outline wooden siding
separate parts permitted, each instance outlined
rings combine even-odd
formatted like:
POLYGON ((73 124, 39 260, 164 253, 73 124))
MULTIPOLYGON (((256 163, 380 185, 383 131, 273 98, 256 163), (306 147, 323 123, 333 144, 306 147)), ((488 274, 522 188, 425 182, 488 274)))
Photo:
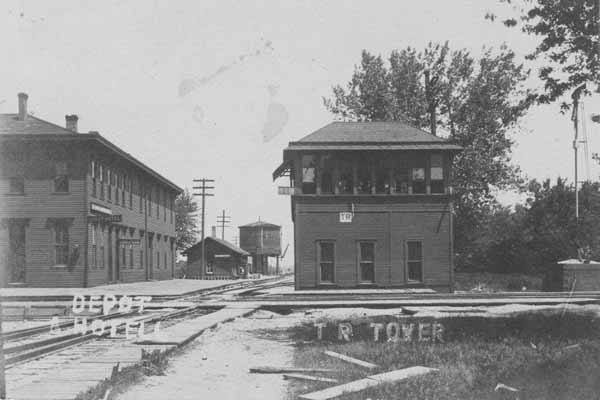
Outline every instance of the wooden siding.
MULTIPOLYGON (((69 194, 56 194, 51 192, 51 180, 25 180, 25 195, 7 195, 8 189, 8 179, 0 179, 0 195, 2 195, 2 207, 0 211, 0 219, 21 218, 28 218, 29 222, 25 230, 26 246, 25 264, 26 274, 26 285, 31 286, 50 287, 54 286, 71 287, 83 286, 84 261, 83 257, 85 229, 83 217, 84 191, 85 180, 69 179, 69 194), (53 231, 48 222, 48 218, 72 218, 72 222, 69 228, 69 250, 73 249, 77 244, 81 251, 78 261, 70 273, 63 267, 54 267, 53 231)), ((4 256, 8 246, 8 238, 7 229, 4 225, 0 230, 3 234, 1 242, 4 256)), ((3 263, 2 270, 5 276, 8 272, 8 266, 5 257, 0 257, 3 263)))
MULTIPOLYGON (((129 174, 137 172, 144 185, 158 187, 173 198, 177 194, 149 175, 135 169, 124 160, 104 153, 99 154, 101 148, 60 144, 47 141, 42 144, 25 142, 16 143, 4 142, 0 151, 0 197, 0 219, 3 223, 0 227, 0 286, 6 286, 8 267, 6 257, 8 242, 7 222, 13 219, 27 219, 26 236, 26 285, 45 287, 73 287, 92 286, 109 283, 108 258, 106 253, 104 267, 93 264, 92 224, 87 221, 87 216, 93 214, 90 210, 90 204, 95 203, 111 209, 113 214, 122 215, 122 222, 110 225, 100 224, 96 236, 97 243, 102 240, 108 253, 108 229, 112 230, 111 236, 114 266, 120 263, 119 276, 113 275, 112 281, 131 282, 148 279, 169 279, 173 277, 175 258, 174 244, 175 232, 175 219, 161 201, 159 217, 156 213, 156 197, 153 197, 152 212, 149 216, 144 203, 143 212, 139 213, 140 195, 133 194, 133 207, 129 208, 129 193, 126 192, 126 207, 121 200, 116 205, 113 186, 112 203, 105 196, 103 201, 97 196, 93 196, 90 160, 102 157, 110 168, 129 174), (66 218, 69 222, 69 252, 78 246, 80 250, 78 261, 70 268, 54 266, 53 227, 47 222, 59 218, 66 218), (66 161, 69 180, 69 193, 53 193, 54 165, 55 161, 66 161), (126 265, 122 265, 122 253, 117 251, 118 237, 142 239, 141 245, 133 245, 134 264, 132 268, 129 261, 130 253, 127 245, 126 265), (9 177, 23 176, 25 184, 24 195, 9 194, 9 177), (152 269, 148 268, 144 252, 144 259, 140 261, 140 252, 148 236, 152 236, 152 269), (87 266, 87 283, 84 277, 87 266), (159 251, 160 262, 156 259, 159 251)), ((100 261, 100 246, 97 244, 98 262, 100 261)))
MULTIPOLYGON (((175 237, 175 217, 171 218, 171 210, 162 203, 158 204, 156 195, 152 195, 151 202, 137 190, 133 190, 131 208, 129 202, 129 191, 125 191, 125 199, 122 198, 123 189, 119 189, 118 203, 115 194, 117 187, 104 182, 104 197, 100 196, 100 180, 93 180, 88 167, 87 181, 88 189, 88 211, 92 203, 111 209, 112 215, 122 215, 122 222, 110 224, 113 253, 119 257, 113 261, 115 269, 118 261, 119 282, 134 282, 148 279, 159 280, 174 278, 175 249, 173 241, 175 237), (122 262, 122 247, 117 245, 117 239, 140 239, 140 244, 125 245, 126 251, 125 266, 122 262), (130 246, 133 250, 133 268, 130 264, 130 246), (168 257, 165 265, 165 253, 168 257), (108 194, 111 189, 110 201, 108 194), (96 184, 96 190, 92 187, 96 184), (157 216, 157 206, 159 211, 157 216)), ((136 177, 141 188, 159 187, 170 195, 174 200, 175 195, 150 177, 134 169, 127 169, 123 162, 108 164, 104 161, 106 165, 114 171, 136 177)), ((90 277, 89 284, 92 286, 109 283, 109 276, 108 265, 104 269, 89 267, 90 277)), ((101 154, 93 153, 88 156, 89 160, 107 160, 106 156, 101 154)), ((109 226, 104 226, 103 238, 107 240, 109 226)), ((92 246, 91 239, 88 248, 88 253, 91 258, 92 246)), ((90 223, 88 228, 90 232, 94 224, 90 223)), ((117 278, 113 272, 113 281, 117 278)))
MULTIPOLYGON (((239 271, 240 266, 246 269, 248 256, 239 254, 213 240, 207 240, 205 245, 206 249, 206 258, 205 262, 212 262, 213 266, 213 273, 206 276, 229 276, 236 277, 240 276, 239 271), (215 258, 215 254, 226 254, 231 257, 221 259, 215 258)), ((191 277, 201 277, 202 246, 197 246, 189 251, 187 255, 188 259, 186 270, 186 274, 191 277)))
POLYGON ((335 241, 335 261, 334 282, 337 287, 354 287, 360 285, 357 250, 359 241, 370 241, 375 243, 375 286, 404 286, 408 284, 406 274, 405 246, 407 240, 421 240, 423 244, 423 280, 422 285, 441 288, 448 290, 450 286, 450 250, 449 205, 435 200, 417 203, 385 201, 378 201, 376 196, 354 204, 354 215, 352 223, 339 223, 339 212, 352 211, 352 204, 335 197, 331 197, 326 199, 294 195, 295 223, 296 278, 296 288, 318 287, 317 242, 322 241, 335 241))
POLYGON ((260 254, 273 255, 281 253, 281 242, 280 227, 240 227, 239 230, 240 248, 241 248, 252 254, 260 254), (261 232, 263 237, 261 241, 261 232))

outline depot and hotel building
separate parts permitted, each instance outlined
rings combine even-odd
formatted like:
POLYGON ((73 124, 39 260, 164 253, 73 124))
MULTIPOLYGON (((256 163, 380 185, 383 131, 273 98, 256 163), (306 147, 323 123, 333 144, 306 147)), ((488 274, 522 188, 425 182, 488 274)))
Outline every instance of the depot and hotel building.
POLYGON ((0 260, 0 286, 88 287, 115 282, 128 282, 173 278, 175 265, 175 229, 174 200, 182 189, 106 139, 97 132, 77 133, 77 116, 67 114, 64 127, 42 120, 27 113, 27 94, 21 93, 18 97, 18 114, 0 114, 0 260))

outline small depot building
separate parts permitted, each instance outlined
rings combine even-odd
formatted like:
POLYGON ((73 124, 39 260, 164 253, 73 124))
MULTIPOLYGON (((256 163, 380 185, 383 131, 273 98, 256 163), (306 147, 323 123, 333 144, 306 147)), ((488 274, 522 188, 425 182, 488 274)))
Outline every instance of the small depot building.
POLYGON ((215 237, 205 237, 205 269, 202 268, 202 240, 185 250, 182 254, 187 256, 186 278, 241 278, 246 277, 248 272, 248 259, 249 253, 229 242, 215 237))

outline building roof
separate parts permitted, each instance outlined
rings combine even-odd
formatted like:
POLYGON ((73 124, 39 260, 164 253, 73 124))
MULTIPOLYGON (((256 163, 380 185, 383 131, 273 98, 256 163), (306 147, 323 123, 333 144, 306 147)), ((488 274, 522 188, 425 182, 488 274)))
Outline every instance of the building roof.
POLYGON ((183 192, 181 188, 111 142, 96 132, 84 133, 78 133, 41 119, 29 115, 23 120, 19 120, 16 114, 0 114, 0 140, 5 139, 30 140, 39 139, 43 140, 70 141, 90 141, 98 143, 106 148, 131 162, 142 170, 173 189, 178 192, 183 192))
POLYGON ((260 227, 281 228, 279 227, 281 226, 270 223, 262 221, 259 220, 259 221, 243 225, 239 226, 239 228, 243 228, 260 227))
POLYGON ((427 150, 431 149, 442 150, 461 150, 460 146, 452 144, 445 139, 431 134, 425 131, 401 122, 333 122, 295 142, 290 142, 287 150, 324 149, 346 149, 365 150, 365 146, 385 146, 369 148, 374 150, 385 149, 396 150, 427 150), (326 148, 322 146, 330 146, 326 148))
POLYGON ((0 114, 0 134, 56 134, 77 135, 77 133, 55 124, 43 120, 33 116, 29 115, 23 120, 18 120, 18 114, 0 114))
MULTIPOLYGON (((204 240, 210 240, 215 242, 219 244, 240 255, 247 256, 251 254, 233 244, 227 241, 211 236, 207 236, 204 240)), ((187 254, 193 249, 195 249, 202 245, 202 240, 201 240, 189 248, 183 251, 182 254, 187 254)))

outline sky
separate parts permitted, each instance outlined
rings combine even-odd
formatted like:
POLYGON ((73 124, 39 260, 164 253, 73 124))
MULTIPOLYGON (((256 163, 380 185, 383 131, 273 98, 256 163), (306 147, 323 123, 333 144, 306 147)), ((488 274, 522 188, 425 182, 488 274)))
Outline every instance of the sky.
MULTIPOLYGON (((207 232, 224 208, 231 217, 231 227, 226 229, 225 238, 233 242, 238 226, 260 219, 283 226, 283 247, 293 243, 290 198, 277 193, 277 186, 287 182, 272 182, 271 173, 282 162, 282 151, 289 141, 297 140, 334 120, 323 104, 323 97, 331 97, 331 86, 348 82, 363 49, 387 57, 392 50, 407 47, 424 48, 428 42, 448 42, 453 49, 466 48, 477 58, 484 46, 498 48, 503 42, 516 52, 520 61, 535 45, 536 39, 483 18, 488 11, 506 12, 507 8, 496 0, 353 1, 109 1, 9 1, 0 4, 0 40, 3 56, 0 65, 0 113, 17 112, 17 92, 29 93, 29 110, 38 117, 64 126, 64 114, 78 114, 80 132, 96 131, 183 188, 192 188, 194 178, 215 178, 215 196, 207 199, 207 232)), ((573 176, 572 126, 568 115, 560 114, 558 104, 532 108, 512 137, 515 141, 513 160, 528 177, 540 179, 573 176)), ((587 123, 589 153, 600 152, 599 124, 587 123)), ((597 180, 599 172, 591 158, 588 176, 582 151, 580 169, 582 176, 597 180)), ((598 95, 585 100, 586 113, 600 112, 598 95)), ((293 264, 293 257, 287 256, 283 264, 293 264)), ((529 85, 540 85, 533 77, 529 85)), ((515 198, 504 196, 508 203, 515 198)))

